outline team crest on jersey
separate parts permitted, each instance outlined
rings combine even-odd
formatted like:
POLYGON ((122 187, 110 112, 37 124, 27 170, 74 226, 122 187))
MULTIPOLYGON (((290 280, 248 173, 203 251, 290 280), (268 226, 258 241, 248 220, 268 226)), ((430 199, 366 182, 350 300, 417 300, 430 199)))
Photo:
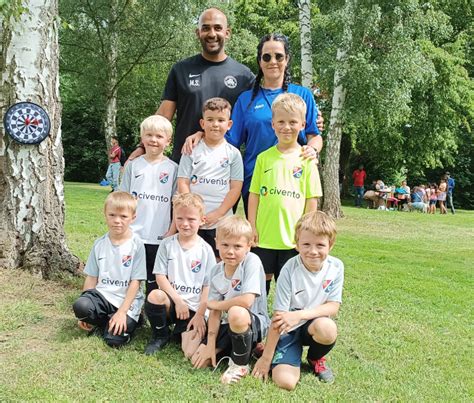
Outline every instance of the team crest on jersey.
POLYGON ((231 281, 231 285, 234 290, 236 291, 240 291, 241 289, 241 280, 239 279, 232 279, 231 281))
POLYGON ((322 287, 325 293, 327 293, 331 292, 334 287, 334 283, 333 280, 329 279, 328 280, 324 280, 322 284, 322 287))
POLYGON ((262 186, 260 189, 260 195, 262 196, 266 196, 268 194, 268 190, 266 186, 262 186))
POLYGON ((162 184, 164 184, 168 182, 169 178, 169 173, 165 172, 161 172, 159 176, 159 179, 162 184))
POLYGON ((237 79, 233 76, 229 75, 224 78, 224 83, 228 88, 233 89, 237 87, 237 79))
POLYGON ((193 260, 191 263, 191 271, 194 273, 199 273, 200 269, 201 271, 202 264, 201 266, 201 261, 197 260, 193 260))
POLYGON ((294 167, 293 170, 293 177, 298 179, 301 178, 301 177, 303 173, 303 171, 302 167, 294 167))
POLYGON ((195 175, 192 175, 190 179, 191 184, 196 184, 198 179, 199 178, 195 175))
POLYGON ((229 159, 228 157, 224 157, 220 162, 220 166, 223 168, 227 167, 229 164, 229 159))
POLYGON ((126 255, 122 256, 122 263, 123 267, 127 268, 130 267, 130 266, 132 262, 132 256, 130 255, 126 255))

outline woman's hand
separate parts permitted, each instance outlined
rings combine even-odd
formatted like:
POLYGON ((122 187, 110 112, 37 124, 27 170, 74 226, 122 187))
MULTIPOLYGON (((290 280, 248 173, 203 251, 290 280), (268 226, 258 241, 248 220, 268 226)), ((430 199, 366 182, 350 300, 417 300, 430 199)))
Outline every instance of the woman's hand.
POLYGON ((312 147, 308 145, 307 145, 302 146, 302 147, 300 156, 304 159, 315 160, 316 163, 320 162, 319 161, 319 153, 312 147))

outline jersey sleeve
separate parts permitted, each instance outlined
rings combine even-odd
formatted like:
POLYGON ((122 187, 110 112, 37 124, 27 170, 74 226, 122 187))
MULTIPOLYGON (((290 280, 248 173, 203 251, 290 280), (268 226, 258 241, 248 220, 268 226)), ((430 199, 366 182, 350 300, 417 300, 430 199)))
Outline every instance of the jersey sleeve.
POLYGON ((244 175, 243 161, 240 152, 236 148, 231 146, 232 148, 232 159, 230 167, 230 179, 233 180, 239 181, 243 181, 244 175))
POLYGON ((99 277, 99 267, 97 263, 97 258, 95 250, 96 249, 97 241, 96 241, 93 246, 90 253, 88 258, 84 269, 84 273, 90 276, 95 277, 99 277))
POLYGON ((166 100, 170 101, 177 102, 178 96, 177 80, 177 76, 176 65, 174 65, 171 70, 168 76, 163 93, 162 98, 162 100, 166 100))
POLYGON ((250 293, 259 296, 264 292, 261 288, 260 275, 263 271, 263 267, 261 261, 257 256, 253 254, 249 254, 244 261, 242 268, 243 272, 241 288, 241 293, 243 294, 250 293))
POLYGON ((210 278, 210 274, 212 270, 216 264, 216 259, 214 253, 214 252, 210 246, 206 243, 205 246, 206 259, 205 276, 203 282, 203 286, 209 286, 210 278))
POLYGON ((212 269, 211 271, 209 289, 208 300, 220 301, 224 300, 224 297, 218 290, 215 283, 218 273, 220 265, 216 264, 212 269))
POLYGON ((342 303, 342 296, 344 277, 344 266, 343 262, 338 259, 337 262, 337 271, 338 269, 337 275, 334 280, 334 282, 328 297, 327 301, 342 303))
POLYGON ((261 177, 262 165, 262 154, 261 154, 257 156, 257 157, 255 166, 251 182, 249 190, 249 192, 257 194, 261 193, 260 192, 261 177))
POLYGON ((274 311, 283 311, 287 312, 290 310, 291 296, 292 291, 291 286, 291 282, 290 263, 287 262, 281 270, 276 287, 275 298, 273 306, 274 311))
POLYGON ((168 275, 168 250, 167 245, 168 243, 166 239, 160 243, 155 260, 153 271, 152 273, 156 275, 168 275))
POLYGON ((189 179, 191 177, 192 171, 192 159, 191 155, 185 155, 183 154, 180 160, 178 170, 178 177, 181 178, 185 178, 189 179))
POLYGON ((235 147, 239 149, 242 144, 246 143, 246 135, 244 121, 245 123, 245 116, 244 118, 245 111, 243 107, 243 93, 238 98, 234 106, 232 113, 232 118, 233 124, 230 130, 227 132, 225 137, 227 141, 235 147))
POLYGON ((133 265, 131 275, 131 280, 146 280, 147 276, 146 267, 145 248, 143 242, 138 242, 137 249, 133 258, 133 265))
POLYGON ((306 177, 306 185, 305 183, 306 190, 305 195, 306 199, 317 197, 322 197, 322 188, 317 164, 312 160, 307 160, 306 164, 308 173, 306 177))
POLYGON ((132 172, 134 161, 130 161, 126 166, 123 174, 122 179, 120 186, 120 190, 123 191, 130 193, 131 185, 132 172))

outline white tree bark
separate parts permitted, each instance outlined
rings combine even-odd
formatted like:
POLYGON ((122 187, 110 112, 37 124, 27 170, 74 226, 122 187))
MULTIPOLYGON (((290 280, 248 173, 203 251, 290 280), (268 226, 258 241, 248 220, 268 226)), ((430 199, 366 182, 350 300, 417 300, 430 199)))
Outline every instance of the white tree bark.
POLYGON ((0 267, 29 269, 47 278, 59 275, 64 269, 74 273, 79 261, 67 249, 64 230, 64 196, 63 177, 64 165, 60 126, 61 120, 61 108, 59 98, 57 0, 29 0, 23 3, 29 12, 21 16, 19 20, 2 20, 0 39, 2 46, 0 97, 1 116, 3 116, 10 105, 22 101, 31 101, 40 105, 48 112, 51 122, 50 136, 38 145, 20 145, 9 138, 2 125, 0 141, 0 198, 1 202, 0 221, 0 267))
POLYGON ((298 0, 299 12, 300 33, 301 49, 301 63, 302 85, 308 88, 311 88, 313 84, 312 51, 311 30, 311 13, 310 15, 311 4, 311 0, 298 0))
POLYGON ((334 76, 334 86, 328 136, 325 144, 326 155, 323 173, 323 193, 324 197, 323 206, 323 211, 335 218, 339 218, 343 217, 339 189, 339 165, 341 140, 343 128, 342 113, 344 106, 346 95, 346 91, 342 82, 347 70, 347 53, 350 48, 352 41, 352 33, 351 29, 353 20, 354 10, 356 0, 346 0, 344 9, 343 30, 343 36, 340 47, 337 51, 336 58, 336 66, 334 76))
POLYGON ((109 25, 111 29, 110 32, 110 43, 107 66, 108 70, 108 81, 107 86, 108 90, 106 102, 106 109, 104 119, 104 130, 107 151, 110 146, 112 137, 117 135, 117 128, 116 124, 117 112, 117 91, 118 75, 117 71, 118 51, 119 39, 118 32, 115 28, 118 10, 118 4, 117 0, 112 0, 110 6, 110 14, 109 25))

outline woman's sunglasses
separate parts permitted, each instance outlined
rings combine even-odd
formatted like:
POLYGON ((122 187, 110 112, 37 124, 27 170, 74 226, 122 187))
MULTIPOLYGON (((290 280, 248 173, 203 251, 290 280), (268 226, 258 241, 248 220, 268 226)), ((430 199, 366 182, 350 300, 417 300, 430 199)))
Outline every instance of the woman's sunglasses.
MULTIPOLYGON (((273 55, 268 53, 264 53, 261 57, 262 60, 267 63, 271 61, 273 55)), ((274 56, 277 62, 281 62, 284 61, 285 57, 285 54, 279 53, 275 53, 274 56)))

